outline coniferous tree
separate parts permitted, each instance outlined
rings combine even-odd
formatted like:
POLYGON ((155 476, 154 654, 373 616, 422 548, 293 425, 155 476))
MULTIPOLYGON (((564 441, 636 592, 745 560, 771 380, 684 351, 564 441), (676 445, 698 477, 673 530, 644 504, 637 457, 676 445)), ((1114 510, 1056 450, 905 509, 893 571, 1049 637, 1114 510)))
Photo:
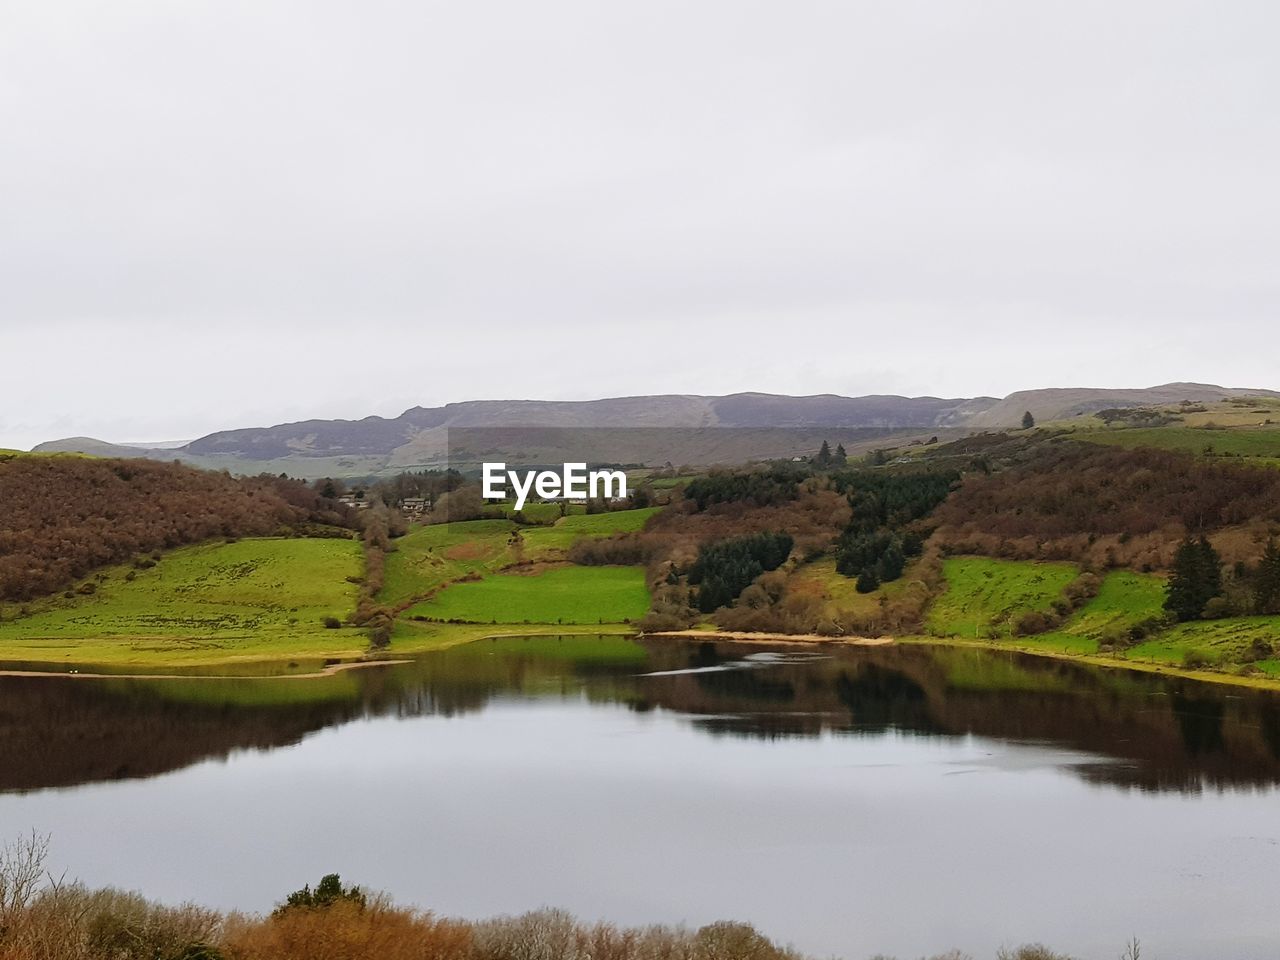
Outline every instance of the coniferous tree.
POLYGON ((880 581, 874 568, 868 566, 859 576, 855 584, 855 588, 858 593, 869 593, 878 589, 880 585, 880 581))
POLYGON ((1201 536, 1197 543, 1200 559, 1200 574, 1205 603, 1223 594, 1222 562, 1221 557, 1206 537, 1201 536))
POLYGON ((1217 552, 1204 536, 1197 539, 1188 538, 1179 546, 1174 563, 1174 570, 1169 582, 1164 607, 1181 621, 1195 620, 1202 616, 1209 601, 1222 593, 1221 559, 1217 552))
POLYGON ((842 444, 838 444, 835 453, 835 464, 842 466, 847 463, 847 453, 842 444))
POLYGON ((1030 411, 1026 411, 1023 416, 1022 421, 1022 425, 1023 429, 1030 429, 1035 426, 1036 422, 1034 417, 1030 411))
POLYGON ((877 578, 880 582, 888 583, 899 579, 903 574, 906 563, 906 558, 900 544, 895 539, 881 556, 876 568, 877 578))
POLYGON ((1259 614, 1280 614, 1280 547, 1272 537, 1268 543, 1256 575, 1255 586, 1255 611, 1259 614))
POLYGON ((832 455, 828 442, 824 440, 815 461, 817 466, 822 467, 826 467, 830 465, 832 461, 832 455))

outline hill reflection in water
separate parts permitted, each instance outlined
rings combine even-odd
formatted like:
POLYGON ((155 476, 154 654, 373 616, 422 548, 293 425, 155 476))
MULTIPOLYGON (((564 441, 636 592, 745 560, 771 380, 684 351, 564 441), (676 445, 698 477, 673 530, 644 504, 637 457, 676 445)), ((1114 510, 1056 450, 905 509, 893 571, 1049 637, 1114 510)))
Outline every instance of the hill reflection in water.
POLYGON ((1153 791, 1235 790, 1268 787, 1280 782, 1280 696, 1267 692, 986 650, 924 646, 803 648, 609 637, 534 637, 485 640, 422 657, 410 663, 353 671, 318 679, 106 680, 0 677, 0 791, 18 791, 153 776, 246 749, 269 750, 295 744, 310 733, 363 717, 454 716, 479 711, 500 698, 578 698, 625 705, 634 711, 668 710, 710 736, 753 738, 910 735, 941 738, 973 736, 1040 746, 1061 765, 1093 784, 1153 791))

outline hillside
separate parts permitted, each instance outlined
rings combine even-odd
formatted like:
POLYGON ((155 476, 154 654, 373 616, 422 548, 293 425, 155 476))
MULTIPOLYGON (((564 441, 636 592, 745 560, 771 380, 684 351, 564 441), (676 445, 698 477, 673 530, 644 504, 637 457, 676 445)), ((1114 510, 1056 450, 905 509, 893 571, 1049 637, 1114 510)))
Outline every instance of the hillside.
POLYGON ((158 459, 173 458, 174 452, 188 445, 185 441, 150 443, 113 443, 89 437, 72 437, 40 443, 32 449, 32 453, 81 453, 94 456, 123 458, 148 457, 158 459))
POLYGON ((179 447, 124 446, 82 436, 40 444, 38 451, 82 452, 99 456, 136 456, 246 474, 267 472, 307 478, 372 476, 440 464, 449 459, 500 459, 526 463, 586 459, 613 462, 724 464, 810 454, 823 440, 844 445, 851 454, 938 436, 945 441, 975 430, 1018 428, 1028 410, 1042 423, 1080 418, 1113 407, 1137 408, 1219 402, 1238 395, 1280 397, 1275 391, 1176 382, 1146 389, 1057 388, 1017 392, 1001 400, 989 397, 967 399, 881 395, 850 397, 827 394, 799 397, 757 393, 710 396, 674 394, 580 401, 482 400, 412 408, 393 418, 373 416, 357 420, 313 420, 216 432, 179 447))
POLYGON ((1024 413, 1029 411, 1039 423, 1064 420, 1087 415, 1110 408, 1159 406, 1177 404, 1187 401, 1194 403, 1213 403, 1239 396, 1257 396, 1280 397, 1280 393, 1270 390, 1247 388, 1227 388, 1214 385, 1193 383, 1172 383, 1149 388, 1139 389, 1050 388, 1016 392, 968 418, 965 425, 977 429, 1015 428, 1020 425, 1024 413))
POLYGON ((87 594, 95 589, 94 583, 75 582, 103 566, 132 560, 146 565, 142 555, 215 538, 275 535, 349 523, 345 509, 321 497, 298 482, 269 477, 238 479, 177 464, 131 459, 127 460, 64 456, 17 456, 0 457, 0 600, 23 601, 72 586, 87 594))

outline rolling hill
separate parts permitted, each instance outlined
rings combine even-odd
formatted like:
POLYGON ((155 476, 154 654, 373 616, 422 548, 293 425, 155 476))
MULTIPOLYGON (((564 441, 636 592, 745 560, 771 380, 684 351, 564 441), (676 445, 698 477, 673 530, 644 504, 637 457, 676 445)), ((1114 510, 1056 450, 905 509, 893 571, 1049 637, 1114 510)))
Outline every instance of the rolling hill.
POLYGON ((180 460, 196 466, 248 474, 267 472, 303 477, 374 475, 443 464, 453 448, 455 462, 462 437, 471 458, 504 458, 518 462, 557 462, 567 458, 628 462, 721 463, 812 453, 823 440, 844 444, 851 454, 867 450, 892 437, 902 444, 914 436, 955 436, 970 431, 1016 428, 1028 409, 1042 423, 1085 416, 1107 408, 1214 402, 1241 395, 1280 397, 1280 392, 1192 383, 1174 383, 1145 389, 1052 388, 1017 392, 1003 399, 818 395, 798 397, 758 393, 709 396, 671 394, 582 401, 482 400, 408 409, 394 419, 372 416, 357 420, 313 420, 216 432, 179 447, 122 446, 82 437, 41 444, 36 450, 180 460), (589 454, 573 451, 583 443, 583 431, 594 431, 589 454))

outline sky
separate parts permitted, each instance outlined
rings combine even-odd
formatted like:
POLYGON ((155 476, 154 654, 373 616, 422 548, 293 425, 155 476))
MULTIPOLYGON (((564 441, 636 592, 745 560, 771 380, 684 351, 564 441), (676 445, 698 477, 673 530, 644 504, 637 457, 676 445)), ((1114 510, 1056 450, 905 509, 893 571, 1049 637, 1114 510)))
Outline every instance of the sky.
POLYGON ((655 393, 767 392, 976 396, 1046 386, 1145 386, 1179 379, 1280 389, 1280 186, 1280 59, 1273 55, 1280 5, 1268 2, 859 2, 855 0, 434 3, 241 0, 0 0, 0 448, 83 434, 114 441, 190 439, 215 430, 318 417, 394 416, 407 407, 481 398, 577 399, 655 393))

